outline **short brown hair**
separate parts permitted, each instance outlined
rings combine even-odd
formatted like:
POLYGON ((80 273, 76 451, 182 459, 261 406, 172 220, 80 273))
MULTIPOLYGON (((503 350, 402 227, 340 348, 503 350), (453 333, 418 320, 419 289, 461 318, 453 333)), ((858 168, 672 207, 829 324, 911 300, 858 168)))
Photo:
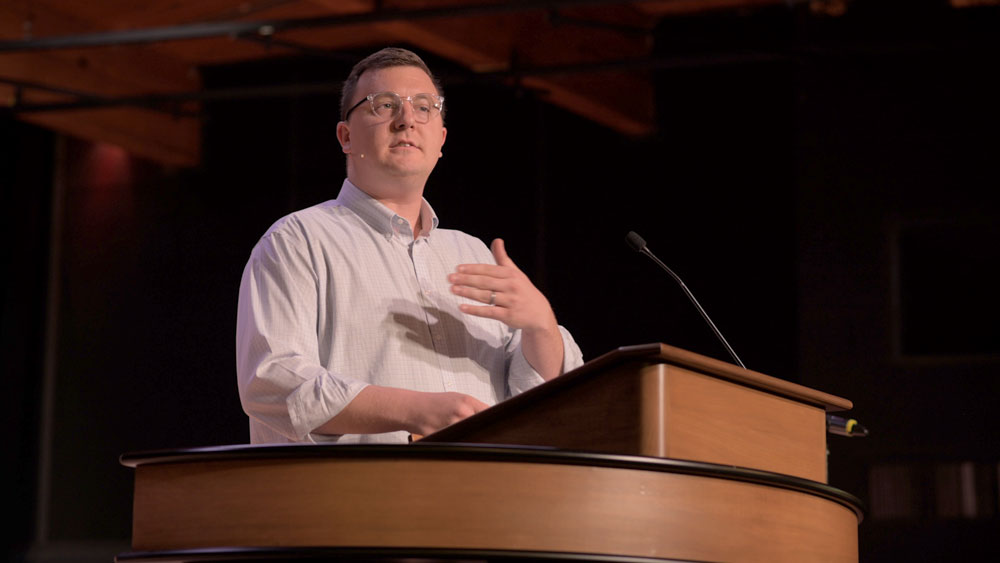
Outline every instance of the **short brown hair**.
POLYGON ((431 80, 435 87, 439 96, 443 96, 443 90, 438 80, 419 56, 413 52, 406 49, 389 47, 381 50, 366 57, 355 65, 342 86, 340 106, 341 121, 346 119, 345 113, 350 106, 359 80, 362 74, 367 71, 400 66, 412 66, 423 70, 431 80))

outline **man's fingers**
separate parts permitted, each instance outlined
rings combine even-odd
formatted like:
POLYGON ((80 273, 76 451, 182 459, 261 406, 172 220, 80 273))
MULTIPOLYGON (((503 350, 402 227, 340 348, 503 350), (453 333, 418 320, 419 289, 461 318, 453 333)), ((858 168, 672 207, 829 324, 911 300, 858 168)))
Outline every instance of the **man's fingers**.
POLYGON ((509 315, 508 310, 502 307, 485 305, 476 305, 462 304, 459 307, 462 312, 470 315, 498 320, 505 323, 509 315))
POLYGON ((507 285, 504 279, 486 275, 460 274, 449 274, 448 280, 454 285, 459 286, 465 286, 480 289, 495 291, 500 291, 505 289, 507 285))
POLYGON ((472 399, 473 403, 473 407, 476 414, 491 407, 483 402, 478 400, 473 397, 472 399))
POLYGON ((471 416, 488 408, 490 406, 472 396, 455 392, 444 392, 440 393, 422 393, 417 395, 420 405, 416 412, 418 416, 410 430, 415 439, 434 432, 471 416))
POLYGON ((488 405, 471 396, 457 393, 448 396, 453 402, 448 423, 449 425, 464 419, 488 408, 488 405))
POLYGON ((498 238, 492 241, 491 248, 492 253, 498 265, 503 266, 512 266, 516 268, 515 264, 509 257, 505 249, 504 239, 498 238))
POLYGON ((490 305, 497 305, 496 299, 500 292, 488 289, 479 289, 466 286, 454 285, 451 288, 453 293, 457 295, 478 301, 490 305))
POLYGON ((475 275, 486 276, 496 278, 503 278, 510 277, 511 273, 509 268, 497 265, 489 264, 461 264, 456 267, 456 273, 464 275, 475 275))

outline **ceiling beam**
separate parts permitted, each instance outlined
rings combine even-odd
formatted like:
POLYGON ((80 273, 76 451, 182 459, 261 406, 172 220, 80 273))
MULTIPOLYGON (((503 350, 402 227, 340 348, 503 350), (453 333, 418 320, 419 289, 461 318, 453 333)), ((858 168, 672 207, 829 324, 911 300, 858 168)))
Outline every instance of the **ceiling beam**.
MULTIPOLYGON (((8 52, 0 54, 0 74, 9 85, 6 105, 13 109, 20 105, 55 103, 85 100, 93 102, 148 92, 175 92, 201 89, 200 78, 190 65, 144 46, 131 49, 66 50, 37 52, 8 52)), ((119 142, 137 154, 173 164, 192 165, 199 161, 199 121, 195 119, 179 119, 156 110, 115 108, 108 110, 47 112, 18 118, 66 133, 97 141, 119 142)), ((19 35, 23 14, 17 13, 11 3, 0 5, 0 34, 7 37, 19 35)), ((72 15, 47 9, 44 19, 46 29, 53 32, 79 29, 82 23, 72 15)))
POLYGON ((127 108, 76 111, 56 111, 18 115, 21 120, 87 140, 111 143, 124 148, 131 153, 154 161, 176 166, 189 167, 198 165, 200 157, 200 121, 193 119, 178 119, 159 113, 127 108))
MULTIPOLYGON (((99 3, 91 7, 39 0, 39 25, 34 37, 0 42, 0 74, 16 87, 6 96, 19 118, 69 127, 70 121, 101 113, 92 123, 63 130, 100 137, 100 127, 108 127, 108 137, 137 141, 142 135, 157 137, 165 126, 164 141, 138 143, 147 154, 169 154, 170 162, 198 162, 197 142, 186 152, 181 147, 199 129, 197 101, 225 96, 275 95, 273 91, 201 92, 197 66, 257 59, 291 50, 335 57, 337 52, 377 44, 408 44, 458 63, 483 80, 499 80, 540 92, 545 100, 626 134, 641 135, 653 132, 653 88, 649 71, 656 10, 685 9, 693 12, 710 5, 779 3, 775 0, 674 0, 556 0, 490 1, 424 0, 387 7, 380 1, 305 0, 263 7, 254 13, 252 4, 235 10, 229 2, 207 0, 196 5, 156 0, 132 13, 99 3), (156 23, 190 21, 172 26, 156 23)), ((0 18, 9 24, 25 17, 9 6, 0 9, 0 18)), ((0 31, 2 37, 17 37, 23 33, 13 27, 0 31)), ((306 92, 311 87, 285 86, 290 91, 306 92)))

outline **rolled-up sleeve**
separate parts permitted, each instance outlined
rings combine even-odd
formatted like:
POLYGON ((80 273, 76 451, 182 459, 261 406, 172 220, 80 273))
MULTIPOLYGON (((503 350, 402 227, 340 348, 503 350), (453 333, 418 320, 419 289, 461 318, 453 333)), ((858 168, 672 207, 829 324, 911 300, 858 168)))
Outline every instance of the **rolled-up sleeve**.
MULTIPOLYGON (((510 396, 515 396, 534 387, 544 383, 544 379, 530 364, 524 356, 521 344, 521 331, 517 330, 508 345, 509 363, 507 379, 510 396)), ((563 358, 562 373, 566 373, 584 364, 581 350, 569 332, 564 327, 559 326, 563 342, 563 358)))
POLYGON ((292 441, 310 441, 310 432, 339 413, 367 384, 362 381, 331 372, 322 365, 319 359, 317 336, 318 280, 305 240, 294 233, 272 231, 265 235, 254 249, 243 273, 239 294, 236 347, 238 387, 242 406, 248 416, 292 441))

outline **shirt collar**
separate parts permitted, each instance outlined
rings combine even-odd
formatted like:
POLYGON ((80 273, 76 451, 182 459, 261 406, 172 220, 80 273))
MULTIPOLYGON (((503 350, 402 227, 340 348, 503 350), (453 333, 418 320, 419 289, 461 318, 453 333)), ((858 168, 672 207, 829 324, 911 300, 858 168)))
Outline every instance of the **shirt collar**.
MULTIPOLYGON (((341 205, 351 210, 375 230, 389 237, 395 234, 410 236, 412 241, 412 227, 408 221, 353 184, 350 180, 345 179, 336 200, 341 205)), ((437 228, 439 219, 426 199, 422 199, 420 214, 421 223, 424 227, 421 235, 429 236, 432 230, 437 228)))

